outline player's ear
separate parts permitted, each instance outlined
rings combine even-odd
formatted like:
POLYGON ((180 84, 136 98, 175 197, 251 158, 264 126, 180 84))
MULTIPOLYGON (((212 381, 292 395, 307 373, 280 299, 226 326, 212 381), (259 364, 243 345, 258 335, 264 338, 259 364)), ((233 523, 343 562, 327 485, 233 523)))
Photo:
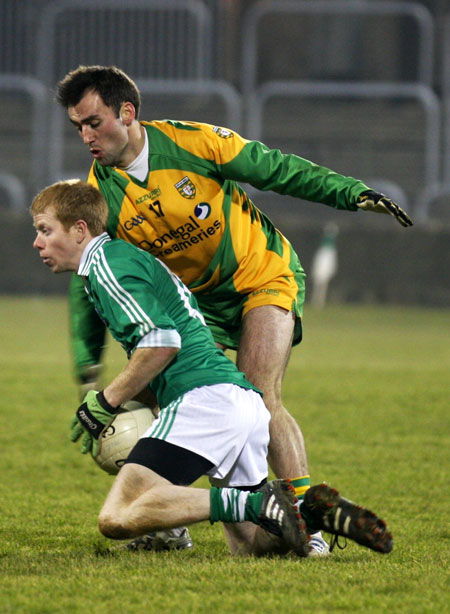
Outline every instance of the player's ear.
POLYGON ((130 102, 124 102, 121 106, 119 117, 122 124, 128 127, 136 117, 136 113, 134 105, 130 102))
POLYGON ((77 242, 80 243, 84 240, 88 232, 88 229, 87 224, 84 220, 80 219, 74 223, 77 242))

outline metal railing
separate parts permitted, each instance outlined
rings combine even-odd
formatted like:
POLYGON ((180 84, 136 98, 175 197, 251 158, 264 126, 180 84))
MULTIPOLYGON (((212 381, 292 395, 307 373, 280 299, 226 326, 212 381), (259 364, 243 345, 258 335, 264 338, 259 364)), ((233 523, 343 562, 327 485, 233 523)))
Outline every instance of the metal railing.
POLYGON ((59 0, 48 5, 43 11, 40 19, 37 46, 38 59, 37 66, 37 76, 51 87, 69 71, 81 64, 117 65, 135 78, 200 79, 211 78, 212 21, 209 9, 200 0, 130 0, 76 0, 59 0))
POLYGON ((448 209, 447 218, 450 218, 450 11, 444 19, 442 33, 442 75, 441 79, 442 85, 442 92, 441 96, 442 102, 442 162, 440 170, 439 178, 435 181, 424 186, 424 188, 419 197, 420 203, 418 210, 418 221, 425 221, 434 217, 434 206, 437 201, 445 198, 448 202, 448 209))
MULTIPOLYGON (((347 97, 358 99, 411 99, 419 104, 425 115, 424 138, 417 147, 417 154, 423 155, 423 189, 414 205, 417 220, 428 220, 435 199, 450 196, 450 12, 442 27, 442 93, 440 102, 431 89, 435 28, 432 16, 424 6, 415 1, 345 0, 285 0, 255 2, 245 14, 242 26, 243 37, 241 70, 243 98, 231 84, 213 79, 213 55, 214 41, 212 8, 200 0, 60 0, 42 1, 40 13, 30 0, 23 0, 20 14, 13 3, 2 15, 10 23, 11 33, 5 36, 3 58, 10 57, 10 66, 17 66, 17 74, 1 74, 0 92, 21 91, 31 99, 29 175, 25 178, 11 165, 3 168, 0 183, 9 196, 12 208, 21 200, 21 188, 39 189, 49 181, 59 179, 64 175, 65 123, 64 112, 49 98, 56 81, 80 64, 117 64, 132 76, 145 94, 175 98, 189 95, 206 98, 216 96, 225 107, 224 115, 217 111, 217 122, 256 138, 262 137, 262 116, 266 103, 277 95, 307 98, 347 97), (261 44, 258 40, 264 18, 292 15, 324 17, 376 17, 402 19, 415 26, 417 69, 415 82, 393 82, 268 80, 258 85, 258 55, 261 44), (36 31, 37 48, 17 42, 20 37, 29 41, 31 30, 36 31), (36 71, 40 79, 20 75, 26 71, 36 71), (19 13, 27 23, 26 29, 16 24, 19 13), (244 102, 249 110, 244 126, 242 120, 244 102)), ((181 115, 174 119, 197 119, 181 115)), ((380 182, 390 181, 385 177, 379 177, 380 182)), ((1 32, 8 32, 4 22, 1 32)), ((404 189, 397 186, 400 195, 404 189)))
MULTIPOLYGON (((19 178, 23 184, 33 190, 41 188, 46 180, 46 170, 45 157, 42 152, 46 139, 46 131, 45 118, 48 101, 47 91, 43 84, 35 78, 21 75, 9 74, 2 74, 0 80, 0 93, 17 93, 26 97, 29 101, 30 112, 25 119, 24 132, 28 133, 29 144, 27 153, 29 157, 29 170, 26 177, 19 178)), ((14 169, 2 169, 3 173, 13 175, 18 179, 14 169)), ((14 186, 10 192, 17 195, 18 191, 14 186)), ((9 181, 10 186, 14 185, 9 181)))
MULTIPOLYGON (((413 19, 417 26, 419 34, 417 39, 418 55, 417 81, 431 87, 433 72, 434 25, 432 15, 424 6, 414 2, 401 2, 395 1, 385 2, 374 0, 369 2, 362 0, 316 0, 312 1, 298 0, 279 0, 275 3, 264 0, 254 4, 245 15, 243 25, 244 38, 242 52, 242 93, 249 93, 257 87, 258 39, 258 29, 264 17, 278 14, 297 15, 318 15, 327 17, 331 15, 344 17, 351 16, 394 16, 407 17, 413 19)), ((276 45, 276 41, 271 38, 270 45, 276 45)), ((263 45, 268 45, 266 40, 263 45)))
POLYGON ((443 132, 444 136, 443 155, 443 182, 450 184, 450 11, 446 17, 444 22, 443 33, 442 62, 442 88, 443 110, 443 132))
POLYGON ((4 171, 0 171, 0 185, 7 195, 7 204, 9 208, 17 212, 23 212, 26 208, 26 189, 24 183, 17 177, 13 174, 4 171))

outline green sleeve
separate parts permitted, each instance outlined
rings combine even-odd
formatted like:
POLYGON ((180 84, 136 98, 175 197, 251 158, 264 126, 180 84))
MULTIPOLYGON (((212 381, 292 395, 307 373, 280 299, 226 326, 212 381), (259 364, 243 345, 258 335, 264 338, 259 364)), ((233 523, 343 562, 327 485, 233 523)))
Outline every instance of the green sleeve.
POLYGON ((263 144, 257 141, 251 141, 246 144, 238 155, 226 164, 221 165, 221 171, 226 178, 248 183, 261 190, 271 190, 278 193, 328 205, 337 209, 357 211, 356 201, 359 195, 364 191, 369 189, 364 183, 351 177, 347 177, 313 163, 294 154, 284 154, 277 150, 271 150, 263 144))
POLYGON ((77 378, 80 378, 82 367, 99 363, 105 343, 105 339, 106 327, 96 313, 94 308, 87 295, 81 278, 74 274, 71 279, 69 290, 69 309, 71 340, 71 345, 74 367, 74 371, 77 378))

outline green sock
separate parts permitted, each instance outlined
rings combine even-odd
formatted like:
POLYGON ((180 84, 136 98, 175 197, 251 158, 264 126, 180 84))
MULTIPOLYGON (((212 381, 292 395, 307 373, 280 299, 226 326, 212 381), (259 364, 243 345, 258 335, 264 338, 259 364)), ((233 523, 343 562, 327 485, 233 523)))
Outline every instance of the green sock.
POLYGON ((233 488, 218 488, 212 487, 210 490, 210 520, 211 524, 218 521, 231 523, 249 521, 259 524, 258 519, 263 497, 263 493, 259 492, 254 493, 233 488))
POLYGON ((263 497, 263 492, 249 492, 248 495, 245 507, 245 516, 244 520, 252 521, 255 524, 259 524, 259 516, 261 508, 263 497))

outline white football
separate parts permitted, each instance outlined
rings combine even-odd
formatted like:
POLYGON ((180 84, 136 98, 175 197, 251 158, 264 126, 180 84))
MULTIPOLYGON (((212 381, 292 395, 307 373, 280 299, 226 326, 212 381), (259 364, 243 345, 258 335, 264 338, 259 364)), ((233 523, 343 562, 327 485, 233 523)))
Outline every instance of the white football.
MULTIPOLYGON (((135 404, 137 408, 122 412, 117 415, 111 424, 101 436, 101 445, 100 452, 94 459, 98 466, 107 473, 111 475, 116 475, 140 437, 150 426, 154 420, 154 416, 151 410, 146 406, 139 404, 135 404)), ((125 404, 129 408, 132 402, 125 404)))

